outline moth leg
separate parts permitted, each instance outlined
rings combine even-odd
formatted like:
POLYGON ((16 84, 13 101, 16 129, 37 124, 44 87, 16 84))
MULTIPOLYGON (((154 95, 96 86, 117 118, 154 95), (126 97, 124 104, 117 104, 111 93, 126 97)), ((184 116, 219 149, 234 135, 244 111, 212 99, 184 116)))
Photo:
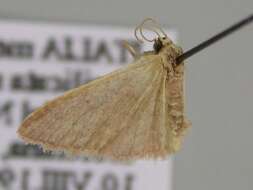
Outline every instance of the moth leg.
POLYGON ((130 45, 127 41, 123 40, 123 42, 122 42, 124 47, 128 50, 133 57, 134 58, 136 58, 139 54, 134 47, 130 45))

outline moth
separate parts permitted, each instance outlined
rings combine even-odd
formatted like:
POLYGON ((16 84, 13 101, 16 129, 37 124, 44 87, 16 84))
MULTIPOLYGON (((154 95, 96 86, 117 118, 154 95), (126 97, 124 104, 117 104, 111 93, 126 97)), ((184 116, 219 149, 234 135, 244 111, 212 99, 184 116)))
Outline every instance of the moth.
POLYGON ((138 53, 131 45, 125 43, 126 47, 134 57, 134 61, 123 68, 115 71, 79 87, 71 90, 60 96, 46 103, 28 116, 23 122, 18 130, 19 136, 28 143, 37 144, 41 145, 45 150, 60 150, 75 154, 81 154, 108 158, 116 160, 157 159, 164 158, 179 150, 185 133, 190 124, 186 118, 185 114, 184 97, 184 63, 176 64, 176 58, 182 54, 182 49, 173 43, 156 22, 151 19, 146 19, 135 29, 135 35, 138 41, 146 40, 152 42, 154 50, 142 53, 138 53), (154 32, 157 36, 153 39, 148 39, 144 34, 145 24, 150 21, 156 25, 145 28, 154 32))

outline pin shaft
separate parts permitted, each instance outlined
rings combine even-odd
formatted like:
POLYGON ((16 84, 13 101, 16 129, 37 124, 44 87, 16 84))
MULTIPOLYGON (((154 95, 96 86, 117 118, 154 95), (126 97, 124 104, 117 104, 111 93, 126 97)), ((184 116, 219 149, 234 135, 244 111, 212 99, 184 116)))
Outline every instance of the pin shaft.
POLYGON ((184 53, 178 57, 177 58, 177 64, 179 64, 186 59, 190 57, 200 51, 216 42, 230 34, 236 31, 242 27, 245 26, 253 21, 253 14, 251 14, 251 15, 244 19, 236 23, 223 31, 219 33, 207 40, 203 42, 189 50, 184 53))

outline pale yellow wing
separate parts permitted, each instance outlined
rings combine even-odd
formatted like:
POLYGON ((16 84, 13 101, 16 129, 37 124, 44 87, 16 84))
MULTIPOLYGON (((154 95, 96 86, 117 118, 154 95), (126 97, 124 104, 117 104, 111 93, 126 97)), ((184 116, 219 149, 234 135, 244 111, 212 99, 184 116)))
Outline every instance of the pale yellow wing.
POLYGON ((59 97, 49 102, 28 116, 22 124, 18 131, 19 135, 25 140, 30 143, 42 145, 44 149, 55 150, 64 150, 72 153, 102 156, 120 160, 143 158, 152 158, 163 157, 170 152, 169 139, 171 135, 168 127, 168 123, 165 88, 166 78, 166 73, 159 57, 155 55, 147 55, 140 58, 133 63, 121 69, 80 87, 72 90, 59 97))

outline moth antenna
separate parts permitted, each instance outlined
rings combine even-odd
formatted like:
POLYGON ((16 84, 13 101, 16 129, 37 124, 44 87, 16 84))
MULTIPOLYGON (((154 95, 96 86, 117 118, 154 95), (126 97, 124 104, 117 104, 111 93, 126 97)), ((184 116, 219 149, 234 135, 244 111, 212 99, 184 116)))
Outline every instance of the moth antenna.
POLYGON ((134 33, 135 37, 136 38, 138 42, 143 43, 144 41, 142 39, 141 40, 137 34, 138 30, 140 29, 141 25, 138 25, 135 29, 134 33))
MULTIPOLYGON (((144 35, 143 30, 144 27, 140 27, 140 33, 143 39, 149 42, 151 42, 155 41, 156 38, 150 39, 149 39, 144 35)), ((156 31, 151 28, 146 27, 145 29, 148 29, 156 33, 158 37, 161 37, 161 35, 156 31)))
POLYGON ((164 37, 167 37, 166 33, 163 31, 159 23, 153 19, 151 18, 148 18, 144 19, 140 25, 136 27, 135 32, 135 36, 138 41, 143 42, 142 38, 146 41, 151 42, 155 41, 156 38, 152 39, 148 39, 145 35, 143 31, 143 29, 145 29, 149 30, 153 32, 160 38, 161 38, 163 34, 164 37), (151 21, 152 24, 154 24, 154 26, 150 25, 149 27, 144 25, 148 22, 151 21), (139 29, 140 35, 141 35, 142 39, 139 38, 137 34, 137 33, 139 29))
POLYGON ((152 26, 151 29, 153 29, 153 32, 157 33, 160 38, 162 36, 158 33, 161 32, 165 38, 166 36, 167 38, 167 35, 164 31, 161 26, 155 19, 151 18, 147 18, 141 23, 143 23, 142 26, 145 26, 143 25, 149 21, 152 21, 150 22, 154 24, 153 28, 152 26), (158 30, 158 32, 156 31, 154 30, 158 30))

